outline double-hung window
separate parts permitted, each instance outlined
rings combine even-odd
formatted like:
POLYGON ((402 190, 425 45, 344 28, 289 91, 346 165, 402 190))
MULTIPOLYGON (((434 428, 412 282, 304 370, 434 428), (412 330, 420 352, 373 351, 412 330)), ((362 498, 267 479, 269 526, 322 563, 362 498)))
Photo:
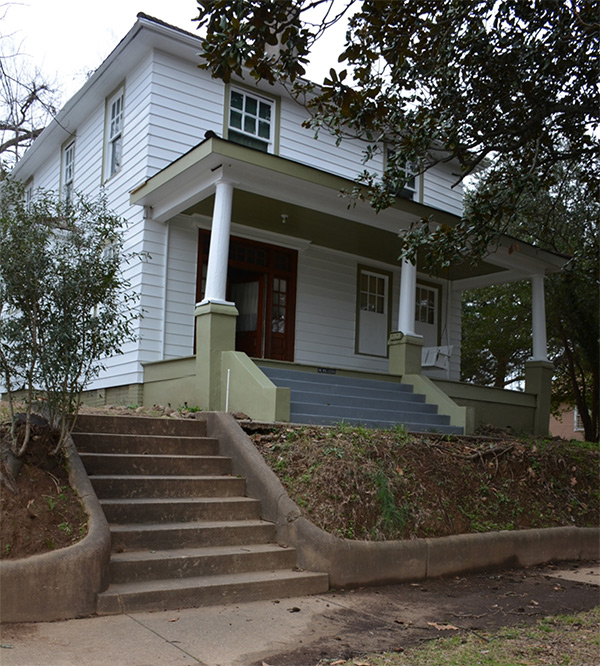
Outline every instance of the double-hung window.
POLYGON ((74 174, 74 164, 75 142, 74 140, 67 143, 63 149, 62 162, 62 188, 63 198, 65 202, 71 202, 73 194, 74 174))
POLYGON ((113 175, 120 169, 122 161, 123 106, 124 96, 123 89, 121 89, 108 100, 105 134, 106 139, 105 152, 105 178, 109 178, 113 175))
POLYGON ((33 184, 33 180, 31 179, 25 184, 24 198, 26 210, 30 210, 31 206, 33 202, 34 195, 33 184))
POLYGON ((232 141, 267 152, 273 152, 275 105, 272 100, 254 95, 231 87, 229 103, 228 138, 232 141))
MULTIPOLYGON (((393 188, 395 196, 411 199, 413 199, 416 192, 416 179, 414 166, 411 162, 407 161, 398 168, 399 182, 395 183, 393 188)), ((395 153, 394 149, 387 147, 387 160, 388 164, 395 159, 395 153)))

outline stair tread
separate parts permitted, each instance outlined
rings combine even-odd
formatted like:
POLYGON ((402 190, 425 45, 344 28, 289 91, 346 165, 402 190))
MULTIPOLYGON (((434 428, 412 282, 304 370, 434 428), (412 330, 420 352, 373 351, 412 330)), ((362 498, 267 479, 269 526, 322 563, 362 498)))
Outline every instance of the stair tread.
POLYGON ((151 480, 155 481, 160 480, 228 480, 230 479, 238 481, 239 477, 231 475, 163 475, 141 474, 127 474, 123 475, 117 474, 102 474, 98 475, 90 474, 89 477, 92 480, 116 479, 121 480, 133 480, 131 479, 147 481, 151 480))
POLYGON ((152 459, 175 460, 195 460, 212 461, 216 460, 231 461, 230 457, 218 455, 190 454, 164 454, 142 453, 90 452, 81 451, 79 455, 82 457, 113 458, 126 459, 152 459))
POLYGON ((287 569, 280 569, 266 570, 238 573, 213 575, 185 578, 176 578, 149 580, 136 582, 111 584, 107 590, 99 594, 99 597, 112 595, 137 594, 141 592, 148 592, 216 587, 226 585, 237 586, 268 581, 283 581, 293 579, 313 579, 326 578, 327 574, 315 572, 287 569))
POLYGON ((151 532, 158 532, 176 529, 204 529, 221 528, 252 527, 273 526, 271 522, 258 519, 242 519, 244 520, 200 521, 168 522, 169 523, 131 523, 119 524, 111 523, 110 528, 111 532, 126 532, 130 531, 151 532))
POLYGON ((113 498, 99 499, 101 505, 119 505, 123 504, 145 506, 149 504, 161 504, 165 505, 176 504, 194 504, 205 505, 213 503, 260 503, 258 499, 242 496, 230 496, 222 497, 214 496, 212 497, 172 497, 164 498, 113 498))
POLYGON ((111 562, 150 561, 169 559, 170 560, 184 559, 192 557, 215 557, 223 555, 239 555, 255 553, 266 554, 277 552, 295 552, 294 548, 288 548, 276 543, 268 543, 266 544, 249 544, 225 546, 194 547, 152 550, 143 549, 111 554, 111 562))
POLYGON ((85 431, 74 431, 72 434, 74 438, 95 437, 118 438, 143 440, 144 439, 173 440, 194 441, 192 440, 211 441, 217 441, 218 438, 206 435, 179 435, 139 433, 103 432, 85 431))

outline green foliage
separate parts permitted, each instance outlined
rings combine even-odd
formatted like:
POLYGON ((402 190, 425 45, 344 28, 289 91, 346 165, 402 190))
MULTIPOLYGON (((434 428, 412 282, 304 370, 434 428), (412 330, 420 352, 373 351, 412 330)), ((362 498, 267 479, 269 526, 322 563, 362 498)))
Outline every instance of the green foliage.
POLYGON ((509 383, 524 379, 524 363, 531 354, 531 284, 527 282, 518 282, 481 288, 463 292, 461 352, 461 380, 485 386, 494 386, 502 389, 509 383))
MULTIPOLYGON (((546 278, 546 308, 549 358, 555 365, 553 396, 555 409, 562 404, 576 405, 584 425, 586 440, 599 441, 599 408, 600 361, 598 334, 600 329, 599 274, 600 239, 598 226, 600 219, 600 187, 591 194, 581 188, 586 176, 579 167, 571 170, 562 167, 553 170, 553 185, 521 199, 517 217, 507 223, 509 232, 535 244, 570 257, 563 270, 546 278)), ((523 364, 531 350, 530 283, 515 283, 466 292, 463 300, 462 379, 500 386, 523 364)), ((518 242, 514 243, 514 254, 519 252, 518 242)))
POLYGON ((421 173, 440 163, 452 163, 457 182, 483 168, 484 187, 479 190, 468 215, 455 228, 439 225, 434 217, 416 222, 404 238, 403 253, 411 258, 422 247, 431 265, 447 266, 467 256, 480 258, 516 216, 522 198, 549 186, 555 165, 580 166, 583 196, 592 196, 598 181, 597 155, 599 138, 600 104, 597 82, 600 60, 597 4, 541 1, 525 2, 405 0, 334 4, 334 0, 198 0, 198 25, 206 28, 200 67, 211 69, 213 75, 227 81, 234 75, 283 83, 313 116, 307 124, 318 132, 325 128, 340 141, 345 137, 360 138, 365 144, 365 162, 391 146, 383 176, 369 169, 357 177, 377 210, 389 206, 407 179, 407 161, 421 173), (300 79, 310 48, 333 22, 350 13, 345 46, 321 87, 300 79), (321 11, 321 20, 314 18, 315 8, 321 11))
MULTIPOLYGON (((72 419, 67 418, 77 412, 81 391, 103 368, 103 359, 121 352, 122 346, 133 338, 133 322, 140 315, 132 309, 135 297, 127 291, 129 284, 122 274, 122 266, 134 256, 124 253, 121 232, 124 221, 108 212, 104 198, 92 201, 76 195, 71 202, 60 201, 53 193, 38 192, 34 200, 26 205, 21 184, 5 179, 0 190, 0 371, 12 407, 14 390, 25 391, 28 419, 38 397, 42 397, 52 425, 61 429, 59 448, 66 439, 72 419)), ((29 441, 26 436, 17 454, 22 455, 29 441)))
POLYGON ((379 470, 374 477, 374 483, 377 490, 377 499, 381 508, 381 522, 384 526, 386 532, 392 534, 397 533, 401 534, 406 526, 410 513, 410 506, 398 506, 392 489, 390 481, 383 471, 379 470))

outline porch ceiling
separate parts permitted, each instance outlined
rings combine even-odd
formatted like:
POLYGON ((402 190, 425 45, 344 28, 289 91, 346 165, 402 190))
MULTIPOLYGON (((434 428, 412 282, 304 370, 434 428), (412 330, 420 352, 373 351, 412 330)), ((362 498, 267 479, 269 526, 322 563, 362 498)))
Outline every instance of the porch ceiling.
MULTIPOLYGON (((359 256, 370 260, 398 265, 401 243, 398 233, 370 226, 305 206, 283 202, 277 199, 242 190, 235 189, 233 198, 232 221, 243 226, 304 240, 309 239, 312 244, 359 256), (286 221, 282 222, 282 215, 287 215, 286 221)), ((441 272, 436 277, 453 280, 470 278, 502 272, 502 268, 482 261, 478 266, 466 265, 452 267, 451 274, 447 271, 441 272)), ((183 212, 186 216, 196 214, 211 218, 215 195, 211 195, 183 212)), ((424 261, 418 259, 418 265, 422 265, 424 261)))
MULTIPOLYGON (((398 199, 394 206, 377 213, 364 201, 351 202, 339 193, 353 188, 354 182, 278 156, 267 154, 214 137, 206 140, 132 191, 130 197, 130 203, 146 206, 149 216, 158 221, 166 222, 178 214, 212 216, 215 183, 223 179, 234 184, 232 221, 240 225, 310 241, 314 244, 390 264, 397 264, 401 245, 398 232, 422 217, 428 217, 435 222, 451 225, 458 223, 457 216, 406 199, 398 199), (286 222, 282 222, 282 215, 287 215, 286 222)), ((557 269, 544 253, 523 243, 518 257, 511 256, 506 245, 475 266, 468 262, 439 273, 437 277, 454 281, 460 289, 524 278, 531 274, 550 272, 557 269)))

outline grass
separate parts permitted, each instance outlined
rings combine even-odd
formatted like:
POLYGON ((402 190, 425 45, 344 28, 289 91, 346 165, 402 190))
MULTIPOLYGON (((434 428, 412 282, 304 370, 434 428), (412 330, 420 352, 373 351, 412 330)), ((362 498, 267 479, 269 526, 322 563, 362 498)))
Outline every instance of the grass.
MULTIPOLYGON (((348 666, 591 666, 600 663, 600 606, 592 610, 574 615, 545 618, 533 626, 505 628, 494 632, 461 633, 452 637, 429 641, 425 645, 408 649, 402 652, 372 654, 349 660, 333 660, 337 664, 348 666)), ((324 666, 328 661, 319 663, 324 666)))

